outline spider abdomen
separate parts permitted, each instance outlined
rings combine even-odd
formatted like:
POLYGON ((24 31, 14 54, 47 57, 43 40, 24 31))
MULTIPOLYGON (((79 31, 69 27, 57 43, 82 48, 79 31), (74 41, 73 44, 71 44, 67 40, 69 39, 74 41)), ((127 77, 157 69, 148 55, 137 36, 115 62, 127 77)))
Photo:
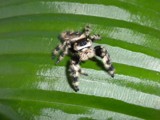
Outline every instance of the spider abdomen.
POLYGON ((88 48, 86 49, 85 49, 79 52, 80 59, 81 61, 85 61, 95 56, 95 54, 93 48, 88 48))

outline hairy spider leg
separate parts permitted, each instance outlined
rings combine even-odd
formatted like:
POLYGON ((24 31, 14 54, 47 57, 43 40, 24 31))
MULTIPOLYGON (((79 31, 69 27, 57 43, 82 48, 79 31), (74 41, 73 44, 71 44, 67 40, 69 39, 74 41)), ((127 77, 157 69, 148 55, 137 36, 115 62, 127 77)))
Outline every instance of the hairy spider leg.
POLYGON ((79 72, 80 74, 86 76, 88 76, 87 72, 86 74, 80 67, 79 72))
POLYGON ((68 43, 66 43, 66 46, 65 44, 62 50, 62 53, 60 54, 57 62, 55 63, 57 64, 68 54, 69 48, 72 46, 68 43))
POLYGON ((76 92, 79 91, 79 86, 78 88, 79 84, 78 78, 81 73, 82 75, 82 71, 79 64, 80 60, 79 56, 75 56, 77 55, 73 56, 72 61, 71 59, 69 69, 70 75, 72 82, 73 87, 76 92))
POLYGON ((110 60, 110 57, 107 51, 104 47, 99 46, 95 46, 97 47, 94 47, 95 51, 95 54, 100 57, 101 57, 103 62, 104 66, 108 72, 111 76, 112 77, 114 77, 114 73, 115 71, 113 66, 110 60))
POLYGON ((102 39, 101 38, 101 36, 99 34, 95 34, 88 37, 93 41, 102 39))
POLYGON ((90 26, 85 26, 84 31, 85 35, 88 36, 89 36, 90 32, 91 34, 91 30, 90 26))
POLYGON ((55 49, 53 52, 53 55, 56 55, 54 56, 58 55, 61 50, 63 50, 66 45, 67 42, 66 41, 62 44, 60 43, 55 49))

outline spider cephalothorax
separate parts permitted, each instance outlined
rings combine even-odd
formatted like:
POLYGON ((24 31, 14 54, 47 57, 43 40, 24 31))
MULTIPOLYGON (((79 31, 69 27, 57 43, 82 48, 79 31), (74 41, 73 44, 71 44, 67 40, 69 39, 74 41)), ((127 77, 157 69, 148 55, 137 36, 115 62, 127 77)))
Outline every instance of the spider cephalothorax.
POLYGON ((59 45, 53 52, 54 55, 58 55, 58 54, 61 50, 62 52, 59 57, 57 63, 59 63, 64 57, 66 55, 69 53, 71 53, 72 57, 70 64, 69 70, 71 78, 72 78, 72 84, 74 88, 75 92, 79 90, 78 86, 79 82, 78 83, 78 78, 80 74, 87 75, 89 74, 83 73, 85 72, 81 70, 80 65, 79 65, 81 61, 85 61, 94 57, 97 56, 101 58, 103 58, 102 59, 104 66, 108 72, 111 76, 112 77, 114 77, 114 68, 112 64, 111 65, 110 57, 107 51, 104 47, 98 46, 94 47, 92 46, 92 42, 96 40, 100 40, 101 39, 100 35, 90 35, 90 27, 88 26, 86 26, 82 32, 72 32, 70 31, 64 32, 61 34, 62 44, 59 45))

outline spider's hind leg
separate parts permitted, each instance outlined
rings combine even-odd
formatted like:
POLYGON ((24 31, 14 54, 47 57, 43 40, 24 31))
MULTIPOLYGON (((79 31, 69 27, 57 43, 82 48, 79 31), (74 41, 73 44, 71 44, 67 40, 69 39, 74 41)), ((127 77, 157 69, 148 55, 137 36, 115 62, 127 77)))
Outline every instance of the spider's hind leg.
POLYGON ((115 70, 111 62, 110 57, 107 51, 104 47, 98 46, 97 46, 93 49, 95 49, 95 54, 100 57, 101 57, 105 68, 111 76, 112 77, 114 77, 114 74, 115 70))

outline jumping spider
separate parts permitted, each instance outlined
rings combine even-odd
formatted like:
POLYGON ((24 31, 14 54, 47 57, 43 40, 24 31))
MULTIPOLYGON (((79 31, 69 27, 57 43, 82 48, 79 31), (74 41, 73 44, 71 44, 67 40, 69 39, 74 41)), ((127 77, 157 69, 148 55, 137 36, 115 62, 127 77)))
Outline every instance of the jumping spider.
POLYGON ((99 40, 101 39, 100 35, 90 35, 91 30, 89 26, 86 26, 82 32, 77 32, 71 31, 63 32, 60 36, 63 44, 58 45, 54 51, 53 52, 54 55, 58 55, 60 51, 61 52, 62 52, 59 57, 57 63, 59 63, 64 57, 66 55, 70 52, 72 56, 72 60, 71 58, 69 69, 71 79, 72 77, 72 81, 73 89, 77 92, 79 89, 78 84, 79 86, 78 78, 80 74, 88 76, 87 75, 82 69, 81 71, 80 65, 79 65, 81 61, 85 61, 96 56, 101 57, 105 68, 108 72, 111 77, 114 77, 114 68, 110 60, 110 57, 107 51, 104 47, 98 46, 93 47, 92 44, 95 40, 99 40))

